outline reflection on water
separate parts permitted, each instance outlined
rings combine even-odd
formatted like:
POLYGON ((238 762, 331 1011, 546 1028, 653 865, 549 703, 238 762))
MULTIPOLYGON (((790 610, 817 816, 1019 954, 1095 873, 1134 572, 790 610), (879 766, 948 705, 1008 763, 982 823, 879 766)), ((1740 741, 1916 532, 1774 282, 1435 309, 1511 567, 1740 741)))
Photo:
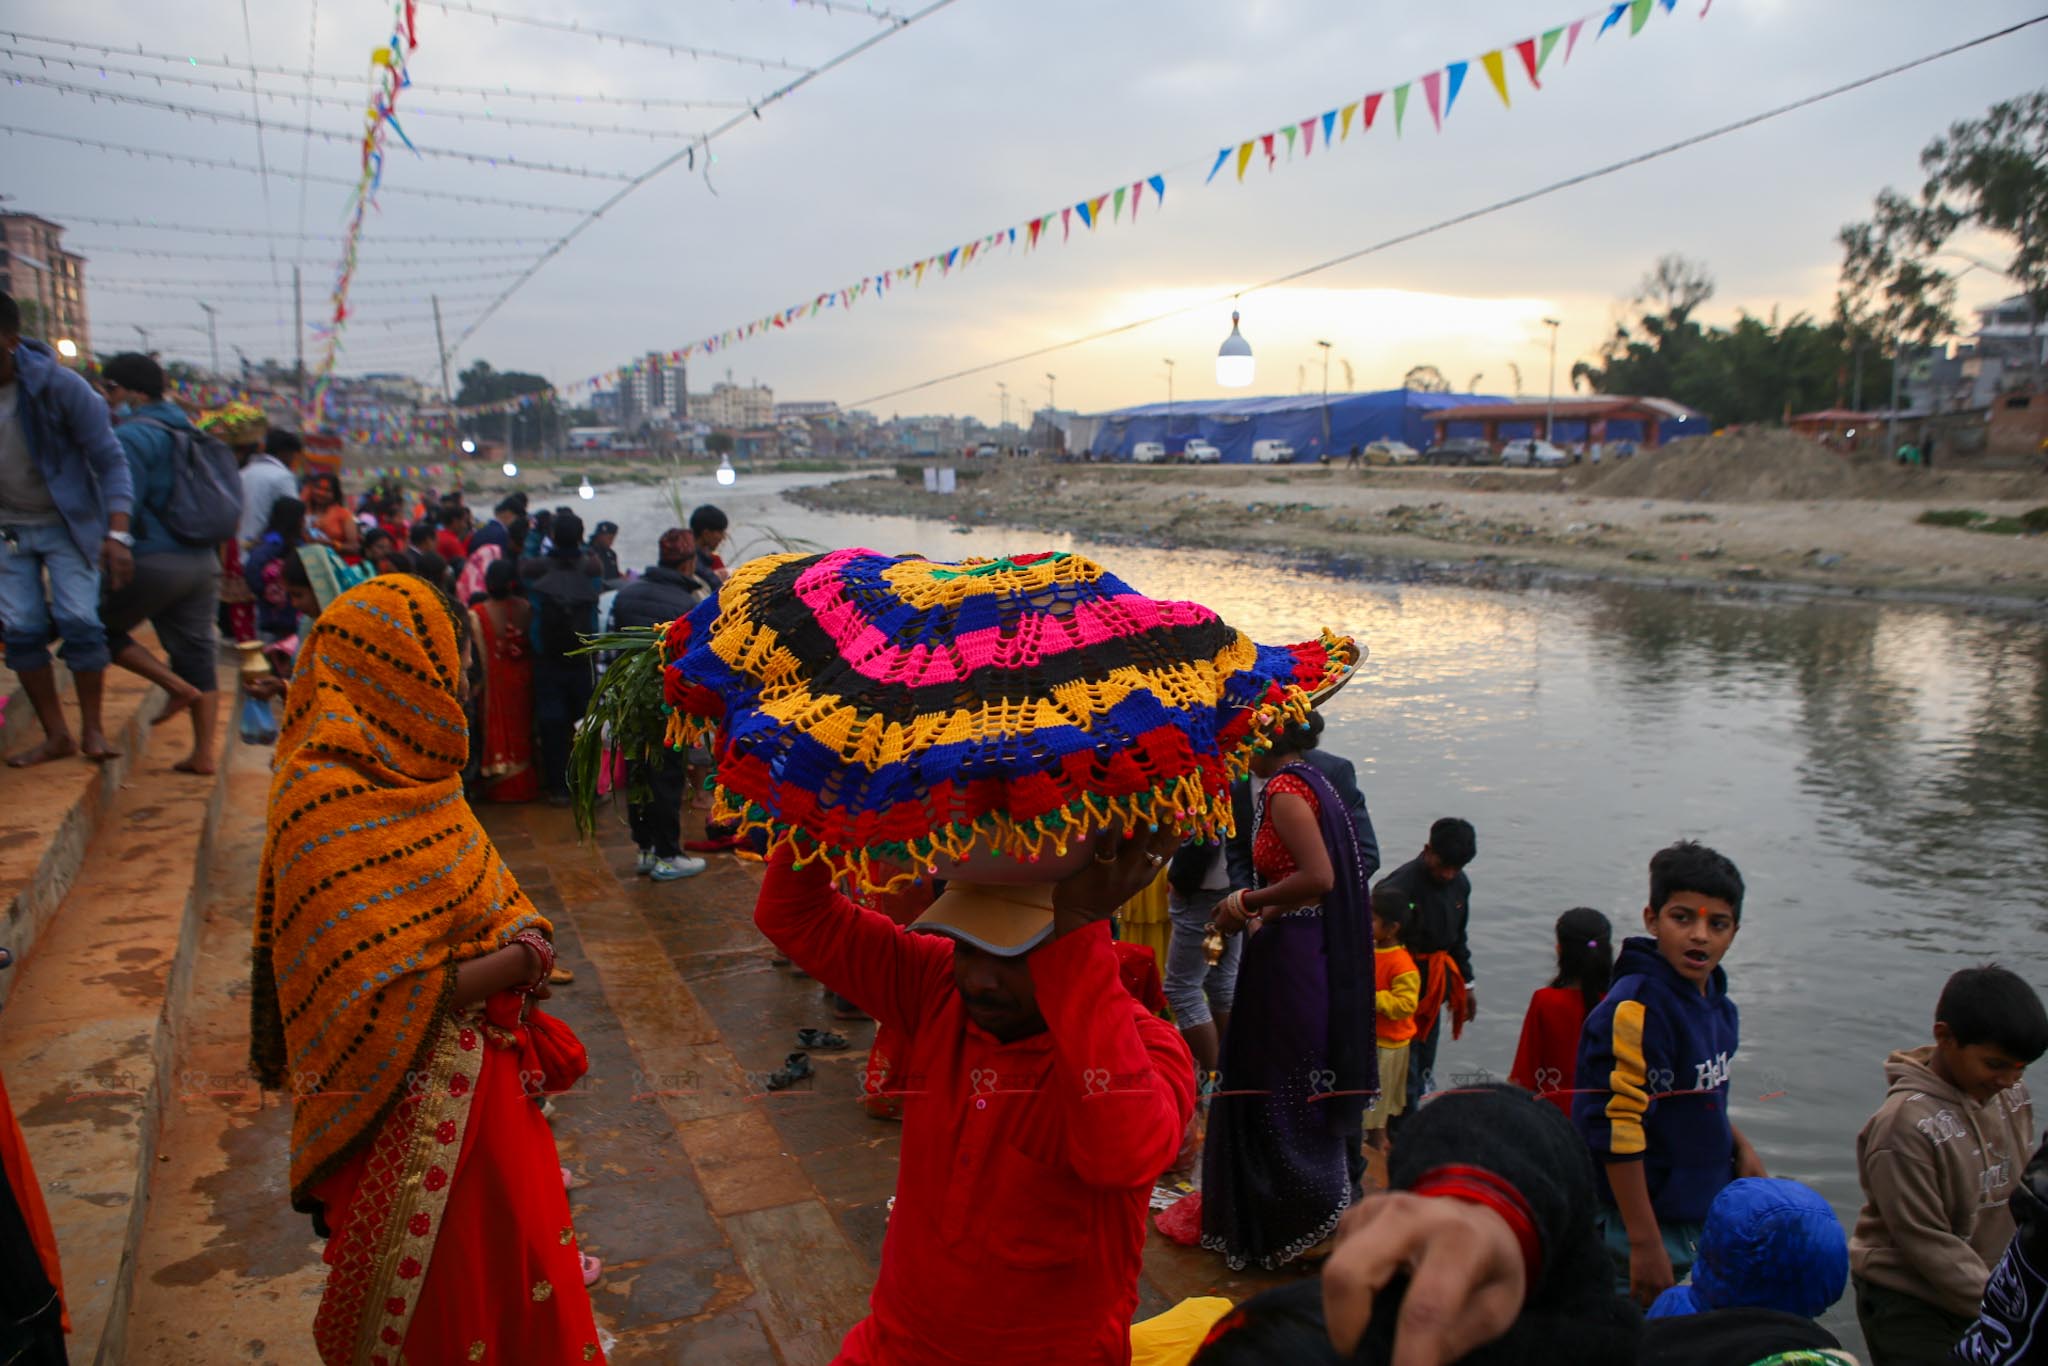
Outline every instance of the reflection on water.
MULTIPOLYGON (((1357 634, 1372 651, 1362 675, 1331 707, 1326 745, 1356 759, 1389 865, 1417 853, 1433 817, 1462 814, 1479 828, 1472 935, 1484 1006, 1476 1023, 1442 1054, 1445 1072, 1506 1072, 1528 994, 1548 979, 1554 916, 1576 904, 1603 908, 1624 932, 1639 926, 1650 853, 1681 835, 1713 843, 1741 866, 1751 891, 1728 969, 1745 1036, 1735 1075, 1737 1117, 1775 1172, 1814 1183, 1848 1221, 1857 1209, 1854 1134, 1882 1097, 1884 1054, 1928 1039, 1934 1000, 1949 971, 1996 957, 2043 989, 2048 981, 2048 628, 1909 607, 1722 603, 1621 587, 1568 594, 1346 583, 1204 553, 1099 547, 979 527, 964 535, 928 522, 819 515, 782 502, 772 480, 720 493, 742 543, 764 526, 822 543, 946 557, 1046 548, 1089 552, 1146 593, 1199 600, 1263 641, 1303 640, 1325 624, 1357 634)), ((627 564, 650 551, 668 513, 606 493, 594 514, 617 519, 627 564)), ((1837 1310, 1829 1326, 1853 1333, 1853 1311, 1837 1310)))

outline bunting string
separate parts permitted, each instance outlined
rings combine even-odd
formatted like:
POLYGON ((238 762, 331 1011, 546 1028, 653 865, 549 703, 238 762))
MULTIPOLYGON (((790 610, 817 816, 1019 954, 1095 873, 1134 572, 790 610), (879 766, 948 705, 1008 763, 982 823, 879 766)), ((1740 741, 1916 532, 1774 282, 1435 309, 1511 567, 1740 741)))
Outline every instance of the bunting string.
POLYGON ((410 149, 412 145, 396 119, 397 98, 408 87, 407 64, 410 53, 417 47, 412 0, 395 0, 390 39, 371 53, 372 91, 361 138, 359 179, 352 192, 341 252, 331 293, 332 307, 330 320, 318 329, 323 345, 311 392, 311 410, 318 412, 332 377, 341 333, 349 318, 349 293, 356 269, 366 213, 376 204, 383 174, 388 132, 394 132, 410 149))
MULTIPOLYGON (((1240 183, 1255 157, 1274 170, 1283 158, 1309 160, 1320 140, 1326 157, 1357 128, 1363 134, 1374 130, 1390 95, 1395 136, 1403 134, 1413 95, 1418 87, 1433 128, 1440 132, 1462 93, 1475 59, 1504 106, 1512 107, 1508 55, 1512 53, 1529 88, 1537 91, 1551 59, 1561 45, 1560 67, 1569 62, 1585 29, 1597 21, 1593 41, 1629 19, 1628 35, 1633 38, 1657 9, 1674 12, 1678 0, 1621 0, 1481 54, 1474 59, 1450 61, 1413 79, 1220 147, 1209 164, 1205 186, 1232 163, 1240 183)), ((1036 250, 1057 225, 1060 242, 1070 242, 1074 231, 1093 232, 1105 221, 1121 222, 1127 205, 1134 224, 1148 188, 1156 205, 1164 201, 1165 175, 1157 174, 1065 204, 1052 211, 858 281, 666 352, 661 358, 671 363, 719 352, 834 309, 845 310, 907 284, 916 289, 930 276, 947 277, 998 248, 1036 250)), ((563 386, 457 411, 466 418, 522 409, 547 398, 603 388, 638 372, 647 362, 643 359, 563 386)))
MULTIPOLYGON (((716 354, 753 338, 814 318, 828 310, 849 311, 864 300, 878 300, 902 286, 920 287, 928 277, 946 278, 999 251, 1029 253, 1042 246, 1057 215, 1061 228, 1061 243, 1068 241, 1077 218, 1082 232, 1093 232, 1105 222, 1120 222, 1128 205, 1130 221, 1135 224, 1148 191, 1156 213, 1163 203, 1167 183, 1163 174, 1152 174, 916 259, 910 263, 868 274, 853 282, 664 353, 661 358, 668 363, 685 362, 697 356, 716 354)), ((455 410, 464 418, 521 410, 545 399, 597 389, 636 373, 647 363, 644 359, 558 387, 455 410)))
MULTIPOLYGON (((1234 162, 1236 179, 1241 183, 1255 157, 1263 159, 1269 171, 1278 168, 1283 150, 1288 161, 1313 157, 1318 131, 1327 157, 1334 144, 1348 141, 1355 122, 1363 133, 1373 130, 1384 99, 1391 94, 1395 136, 1402 136, 1413 92, 1419 85, 1432 127, 1440 133, 1462 93, 1473 60, 1451 61, 1402 83, 1298 121, 1224 145, 1217 152, 1203 183, 1213 182, 1225 166, 1234 162)), ((1564 50, 1557 67, 1568 65, 1586 27, 1598 20, 1592 39, 1596 41, 1628 19, 1628 37, 1638 35, 1655 11, 1675 12, 1677 0, 1614 0, 1595 10, 1478 55, 1476 60, 1503 107, 1512 107, 1508 54, 1512 53, 1530 90, 1541 91, 1543 74, 1560 43, 1564 50)))

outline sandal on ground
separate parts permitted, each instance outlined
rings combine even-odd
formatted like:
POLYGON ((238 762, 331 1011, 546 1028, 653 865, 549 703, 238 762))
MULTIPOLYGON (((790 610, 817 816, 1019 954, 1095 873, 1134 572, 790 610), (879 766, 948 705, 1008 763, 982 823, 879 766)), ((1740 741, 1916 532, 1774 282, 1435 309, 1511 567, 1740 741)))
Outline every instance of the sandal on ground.
POLYGON ((551 986, 555 986, 572 984, 575 979, 573 971, 562 967, 554 967, 549 974, 548 981, 551 986))
POLYGON ((791 1052, 786 1058, 784 1066, 768 1076, 764 1083, 766 1089, 772 1092, 787 1089, 797 1081, 813 1075, 813 1070, 808 1054, 801 1052, 791 1052))
POLYGON ((810 1028, 802 1028, 797 1031, 797 1042, 806 1049, 828 1052, 843 1051, 849 1047, 849 1041, 845 1036, 835 1031, 810 1028))

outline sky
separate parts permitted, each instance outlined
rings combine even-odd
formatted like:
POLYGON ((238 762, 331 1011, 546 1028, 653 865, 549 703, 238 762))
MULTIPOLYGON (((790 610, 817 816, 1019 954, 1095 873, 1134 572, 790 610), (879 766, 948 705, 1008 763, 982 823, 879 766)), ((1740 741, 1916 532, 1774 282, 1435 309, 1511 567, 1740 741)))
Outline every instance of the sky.
MULTIPOLYGON (((592 0, 570 11, 505 0, 500 15, 570 15, 588 29, 745 55, 766 68, 539 28, 423 2, 399 122, 416 145, 637 177, 734 113, 674 102, 747 103, 879 33, 888 36, 708 144, 711 154, 648 179, 592 223, 486 319, 487 304, 622 182, 411 154, 394 140, 378 205, 367 217, 339 370, 438 373, 431 296, 440 294, 456 373, 479 358, 566 384, 740 324, 1060 207, 1160 173, 1167 195, 1118 221, 993 256, 691 362, 693 391, 724 378, 889 414, 958 411, 990 421, 1046 403, 1089 411, 1168 398, 1219 398, 1212 361, 1236 307, 1260 367, 1255 393, 1319 392, 1327 353, 1332 391, 1394 387, 1412 364, 1436 365, 1457 389, 1545 395, 1554 316, 1560 391, 1576 358, 1593 354, 1653 260, 1673 250, 1707 264, 1718 285, 1703 318, 1830 312, 1840 254, 1834 235, 1886 186, 1918 187, 1918 150, 1949 124, 2042 84, 2048 24, 1688 150, 1270 288, 1259 283, 1974 37, 2039 12, 2038 0, 1710 0, 1680 0, 1631 39, 1622 27, 1552 54, 1534 91, 1509 50, 1505 109, 1475 59, 1585 13, 1586 0, 1291 0, 956 0, 893 32, 858 0, 592 0), (1399 138, 1388 110, 1338 144, 1203 181, 1217 150, 1459 61, 1474 62, 1453 114, 1435 132, 1417 85, 1399 138), (1030 359, 1007 359, 1176 310, 1176 316, 1030 359), (663 132, 663 137, 504 123, 512 117, 663 132), (430 194, 480 195, 544 208, 456 203, 430 194)), ((270 168, 272 175, 193 167, 0 131, 5 207, 57 220, 84 255, 98 352, 136 346, 140 323, 164 355, 205 361, 204 299, 217 308, 222 359, 292 355, 291 265, 301 266, 308 321, 321 319, 338 261, 340 232, 350 189, 293 175, 353 180, 369 54, 389 32, 390 9, 364 0, 198 0, 166 26, 135 0, 76 0, 57 8, 3 0, 0 69, 8 74, 0 125, 270 168), (235 237, 78 222, 82 215, 238 229, 235 237), (23 76, 181 106, 172 111, 19 82, 23 76), (260 106, 264 130, 194 117, 197 108, 247 119, 260 106), (109 55, 49 39, 132 49, 109 55)), ((2009 292, 1989 269, 1961 278, 1965 309, 2009 292)), ((1963 244, 1997 264, 1998 242, 1963 244)))

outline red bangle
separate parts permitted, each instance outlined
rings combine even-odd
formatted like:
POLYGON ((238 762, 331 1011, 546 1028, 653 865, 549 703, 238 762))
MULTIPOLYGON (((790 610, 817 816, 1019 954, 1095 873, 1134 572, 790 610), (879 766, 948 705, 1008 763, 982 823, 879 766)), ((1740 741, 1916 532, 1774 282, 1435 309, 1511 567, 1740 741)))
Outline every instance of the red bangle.
POLYGON ((550 975, 555 965, 556 955, 552 944, 536 929, 528 928, 514 936, 511 943, 525 946, 532 950, 541 962, 541 967, 533 982, 521 990, 529 992, 550 975))
POLYGON ((1523 1258, 1528 1291, 1532 1292, 1539 1281, 1543 1265, 1542 1246, 1531 1209, 1521 1193, 1499 1176, 1482 1168, 1463 1165, 1447 1165, 1426 1170, 1410 1189, 1410 1193, 1419 1196, 1457 1199, 1486 1207, 1501 1216, 1514 1234, 1523 1258))

